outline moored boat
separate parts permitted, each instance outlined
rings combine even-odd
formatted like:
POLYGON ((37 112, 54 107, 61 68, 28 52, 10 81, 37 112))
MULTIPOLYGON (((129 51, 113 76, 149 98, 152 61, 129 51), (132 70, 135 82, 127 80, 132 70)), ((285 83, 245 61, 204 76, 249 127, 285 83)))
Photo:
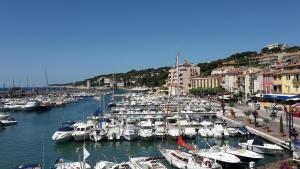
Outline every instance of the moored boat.
POLYGON ((265 154, 271 154, 276 155, 274 154, 282 153, 283 148, 275 144, 264 143, 263 140, 258 137, 256 137, 253 139, 247 140, 247 142, 239 143, 239 147, 240 146, 244 149, 253 151, 258 153, 265 154))

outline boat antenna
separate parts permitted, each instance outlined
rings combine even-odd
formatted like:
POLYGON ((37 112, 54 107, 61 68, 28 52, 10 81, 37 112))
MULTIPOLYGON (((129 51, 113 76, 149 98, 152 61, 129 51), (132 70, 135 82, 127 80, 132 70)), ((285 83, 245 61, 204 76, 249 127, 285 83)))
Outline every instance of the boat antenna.
POLYGON ((179 65, 179 52, 177 53, 176 62, 176 68, 177 78, 176 76, 177 80, 176 87, 177 103, 177 111, 178 115, 177 120, 177 124, 180 130, 180 100, 179 96, 180 92, 179 87, 179 76, 180 72, 179 65))
POLYGON ((45 75, 46 89, 46 94, 48 91, 48 78, 47 69, 45 69, 45 75))
POLYGON ((45 148, 44 143, 44 137, 42 134, 42 168, 44 169, 45 167, 45 151, 44 148, 45 150, 44 146, 45 148))

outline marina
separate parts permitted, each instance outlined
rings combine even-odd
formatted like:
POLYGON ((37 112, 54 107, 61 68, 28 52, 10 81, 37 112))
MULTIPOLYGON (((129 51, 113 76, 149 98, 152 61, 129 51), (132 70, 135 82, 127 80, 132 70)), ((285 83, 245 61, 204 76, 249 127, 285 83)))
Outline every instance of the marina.
MULTIPOLYGON (((120 112, 112 111, 108 106, 111 95, 104 95, 101 101, 97 100, 93 97, 86 97, 76 102, 70 103, 62 107, 54 107, 48 111, 42 112, 33 111, 29 112, 15 111, 7 112, 18 120, 18 124, 14 126, 10 126, 5 129, 0 131, 2 150, 0 155, 10 160, 6 164, 5 160, 0 164, 0 168, 13 168, 21 164, 34 163, 42 164, 45 168, 49 168, 55 161, 59 157, 73 161, 78 161, 78 154, 76 149, 84 144, 90 155, 87 159, 87 163, 91 166, 95 166, 100 161, 109 161, 116 164, 130 161, 131 157, 134 162, 134 157, 159 157, 159 161, 168 168, 172 168, 162 157, 160 146, 170 149, 178 148, 177 140, 178 134, 174 133, 174 139, 168 136, 168 131, 173 130, 177 120, 172 113, 169 114, 168 125, 163 128, 164 122, 162 114, 157 113, 163 110, 163 106, 159 106, 163 99, 155 105, 151 103, 151 109, 140 109, 140 106, 125 106, 126 100, 116 97, 117 104, 115 108, 128 107, 125 109, 119 109, 120 112), (65 140, 54 141, 54 132, 59 131, 64 132, 73 131, 72 127, 75 123, 71 123, 71 121, 81 121, 82 124, 77 125, 81 132, 95 133, 95 136, 104 136, 98 138, 83 134, 81 137, 70 137, 76 135, 72 132, 67 136, 65 140), (101 121, 102 117, 108 117, 112 119, 119 119, 110 124, 105 130, 92 130, 86 129, 93 125, 83 125, 86 121, 90 124, 94 121, 101 122, 105 127, 105 121, 101 121), (120 124, 127 126, 128 130, 127 136, 123 129, 120 124), (101 115, 96 111, 101 104, 101 111, 105 113, 101 115), (153 106, 159 108, 154 111, 153 106), (133 121, 136 121, 136 125, 133 125, 133 121), (165 135, 162 142, 162 135, 165 135), (3 152, 10 152, 4 155, 3 152), (44 123, 50 124, 45 126, 44 123)), ((223 136, 216 133, 226 129, 218 125, 225 123, 218 119, 215 115, 209 115, 199 111, 198 113, 184 114, 180 120, 180 124, 184 130, 181 131, 184 137, 184 141, 188 144, 196 145, 200 149, 199 154, 208 159, 212 159, 211 152, 222 153, 221 148, 208 150, 210 145, 238 147, 239 143, 243 138, 234 134, 236 127, 232 128, 232 136, 223 136), (203 134, 205 129, 215 134, 209 135, 203 134), (206 115, 194 116, 202 113, 206 115)), ((289 158, 289 153, 283 149, 279 156, 265 154, 262 160, 252 160, 257 161, 256 165, 263 165, 274 161, 289 158)), ((190 106, 180 106, 183 112, 186 108, 197 107, 213 104, 193 98, 182 98, 182 100, 189 99, 190 106)), ((247 168, 250 164, 237 161, 237 168, 242 167, 247 168)), ((153 97, 153 94, 147 95, 142 94, 131 97, 137 99, 145 97, 153 97)), ((213 110, 216 114, 220 113, 220 107, 214 106, 213 110)), ((222 167, 225 168, 232 165, 225 164, 221 162, 222 167)), ((228 159, 235 160, 230 155, 228 159)), ((232 149, 230 153, 235 153, 232 149)), ((125 91, 116 91, 121 93, 125 91)), ((129 166, 134 164, 130 163, 129 166)))

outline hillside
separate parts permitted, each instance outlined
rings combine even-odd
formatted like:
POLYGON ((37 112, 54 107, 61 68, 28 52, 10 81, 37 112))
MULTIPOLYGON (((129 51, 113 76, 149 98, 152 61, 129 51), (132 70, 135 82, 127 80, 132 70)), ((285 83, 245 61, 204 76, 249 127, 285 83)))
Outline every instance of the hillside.
MULTIPOLYGON (((167 67, 153 68, 141 70, 132 70, 125 73, 115 73, 115 82, 125 82, 125 87, 134 86, 140 86, 155 87, 162 86, 165 84, 168 77, 168 72, 171 67, 167 67)), ((261 53, 254 51, 247 51, 239 53, 232 54, 232 55, 224 59, 220 59, 213 61, 200 63, 196 64, 201 68, 201 76, 205 76, 210 75, 213 69, 217 68, 222 66, 224 62, 233 61, 236 66, 250 66, 250 59, 259 55, 262 53, 283 52, 291 52, 300 51, 300 46, 293 46, 283 50, 277 49, 270 50, 266 50, 266 48, 261 49, 261 53)), ((77 86, 86 85, 87 80, 90 80, 92 87, 99 85, 98 79, 103 77, 108 78, 112 78, 114 74, 107 74, 103 75, 99 75, 92 78, 87 79, 73 83, 61 84, 51 84, 54 85, 73 85, 77 86)), ((251 63, 251 66, 266 66, 264 65, 259 65, 256 63, 251 63)))
MULTIPOLYGON (((141 70, 132 70, 125 73, 118 73, 114 74, 115 78, 116 83, 117 82, 124 82, 126 87, 129 87, 130 85, 135 86, 145 86, 149 87, 160 86, 164 85, 168 76, 168 72, 170 68, 171 67, 161 67, 156 69, 153 68, 141 70)), ((103 77, 108 78, 112 78, 113 74, 108 74, 104 75, 99 75, 92 78, 86 79, 82 81, 75 82, 75 86, 86 85, 86 81, 89 80, 91 81, 91 85, 93 86, 97 86, 98 84, 98 79, 103 77)))

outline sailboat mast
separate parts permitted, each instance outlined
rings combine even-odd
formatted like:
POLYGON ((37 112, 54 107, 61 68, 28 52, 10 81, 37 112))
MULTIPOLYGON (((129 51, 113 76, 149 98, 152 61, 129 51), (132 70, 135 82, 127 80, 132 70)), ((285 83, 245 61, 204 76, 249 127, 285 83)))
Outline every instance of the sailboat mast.
POLYGON ((177 121, 179 127, 180 123, 179 121, 180 119, 180 106, 179 99, 180 101, 179 97, 179 93, 180 95, 179 90, 179 74, 180 74, 179 70, 180 72, 179 67, 179 51, 177 54, 176 60, 176 64, 177 80, 176 87, 177 103, 177 112, 178 114, 177 121))

